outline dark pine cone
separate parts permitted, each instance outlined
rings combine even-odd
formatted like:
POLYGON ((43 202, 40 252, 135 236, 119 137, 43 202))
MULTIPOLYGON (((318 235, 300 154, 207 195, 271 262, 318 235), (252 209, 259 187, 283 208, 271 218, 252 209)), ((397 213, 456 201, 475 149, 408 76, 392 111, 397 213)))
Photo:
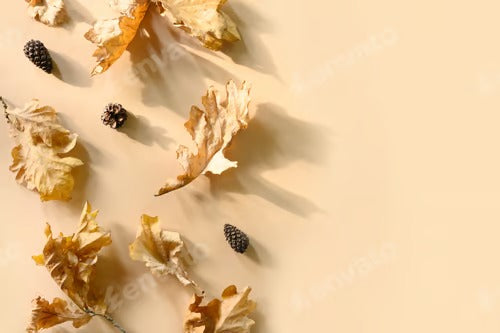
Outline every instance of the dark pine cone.
POLYGON ((229 224, 224 224, 224 231, 225 237, 227 241, 230 245, 233 250, 239 253, 244 253, 247 249, 249 245, 249 237, 243 232, 234 226, 229 224))
POLYGON ((23 51, 27 58, 38 67, 45 71, 45 72, 51 74, 53 67, 52 59, 47 49, 41 41, 35 40, 31 40, 25 44, 23 51))
POLYGON ((114 129, 121 128, 127 119, 127 111, 123 108, 121 104, 115 103, 109 103, 106 107, 101 117, 101 119, 104 125, 109 126, 114 129))

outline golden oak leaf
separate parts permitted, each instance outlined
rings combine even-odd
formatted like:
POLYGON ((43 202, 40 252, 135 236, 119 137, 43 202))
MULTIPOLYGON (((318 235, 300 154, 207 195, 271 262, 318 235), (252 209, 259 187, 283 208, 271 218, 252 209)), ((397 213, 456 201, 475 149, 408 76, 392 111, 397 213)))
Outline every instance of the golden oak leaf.
POLYGON ((224 42, 233 42, 241 39, 236 25, 232 19, 220 9, 227 0, 153 0, 160 4, 164 10, 163 14, 171 21, 173 25, 182 29, 202 42, 204 46, 210 49, 218 50, 223 46, 224 42))
POLYGON ((256 307, 256 303, 248 298, 251 288, 247 287, 243 292, 239 293, 233 284, 224 290, 222 294, 222 300, 215 299, 206 305, 202 306, 203 297, 195 295, 186 315, 184 323, 184 333, 249 333, 251 328, 256 323, 247 316, 254 311, 256 307))
POLYGON ((66 295, 82 310, 92 309, 94 312, 103 314, 106 310, 106 305, 104 301, 104 295, 99 295, 93 290, 92 285, 95 268, 98 258, 98 253, 102 248, 111 244, 111 240, 110 233, 104 231, 100 228, 95 220, 98 212, 92 211, 89 203, 86 203, 81 216, 77 232, 69 236, 60 235, 54 239, 50 226, 47 224, 45 232, 47 237, 47 241, 42 254, 32 257, 38 265, 42 265, 46 267, 55 281, 66 295))
POLYGON ((66 18, 66 14, 64 4, 64 0, 25 0, 28 2, 29 6, 28 10, 29 14, 32 18, 50 26, 55 26, 60 24, 64 22, 66 18))
POLYGON ((54 298, 52 303, 41 297, 37 297, 33 302, 32 317, 27 332, 34 333, 57 325, 66 322, 72 322, 73 327, 78 328, 88 323, 92 317, 79 309, 69 309, 67 302, 59 298, 54 298))
POLYGON ((110 0, 110 4, 119 10, 121 15, 117 18, 97 21, 92 28, 85 34, 85 38, 98 46, 98 49, 94 52, 93 56, 97 58, 98 65, 92 70, 92 75, 100 74, 106 71, 125 51, 130 43, 134 38, 141 22, 143 19, 150 5, 150 0, 110 0))
POLYGON ((74 186, 74 180, 71 173, 73 168, 83 165, 82 160, 72 157, 63 157, 59 155, 68 153, 76 146, 77 135, 70 132, 60 124, 56 111, 48 106, 39 106, 38 100, 34 100, 21 109, 5 110, 11 131, 11 135, 17 144, 12 150, 13 162, 9 169, 15 173, 17 182, 24 185, 31 190, 37 190, 42 201, 53 200, 69 200, 74 186))
POLYGON ((230 161, 223 155, 234 137, 241 129, 247 128, 249 117, 248 107, 250 100, 249 94, 250 88, 247 83, 243 83, 242 87, 238 88, 234 82, 230 81, 226 86, 226 96, 221 96, 212 86, 202 98, 202 104, 206 110, 202 110, 195 106, 191 107, 190 118, 184 125, 197 146, 197 153, 192 152, 188 147, 181 145, 177 151, 177 159, 184 169, 185 173, 180 175, 174 180, 169 180, 159 191, 156 195, 162 195, 185 186, 202 174, 210 173, 218 175, 231 168, 237 167, 237 162, 230 161))
POLYGON ((179 233, 161 229, 158 217, 153 217, 146 215, 142 215, 141 220, 141 225, 138 230, 136 238, 129 248, 130 257, 134 260, 144 262, 154 275, 161 277, 169 274, 175 276, 184 286, 191 285, 198 291, 196 283, 189 278, 187 273, 185 267, 192 259, 179 233))

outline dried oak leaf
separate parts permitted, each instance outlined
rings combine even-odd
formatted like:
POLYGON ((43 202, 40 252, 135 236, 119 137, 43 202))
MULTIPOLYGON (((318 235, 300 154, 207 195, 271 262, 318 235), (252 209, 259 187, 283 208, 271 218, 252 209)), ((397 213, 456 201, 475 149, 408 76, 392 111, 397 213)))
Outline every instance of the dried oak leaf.
POLYGON ((174 180, 170 180, 158 191, 157 195, 162 195, 185 186, 202 174, 210 173, 218 175, 231 168, 237 167, 237 163, 227 159, 224 154, 233 138, 241 129, 245 129, 248 125, 249 117, 250 87, 245 81, 239 89, 233 81, 229 81, 226 86, 226 96, 221 96, 212 86, 202 98, 202 104, 206 110, 202 110, 195 106, 191 107, 190 118, 184 125, 197 146, 197 153, 192 152, 188 147, 181 145, 177 151, 177 159, 184 169, 185 173, 180 175, 174 180))
POLYGON ((50 26, 55 26, 63 23, 66 19, 66 14, 64 4, 64 0, 26 0, 29 6, 28 9, 29 14, 32 18, 50 26))
POLYGON ((98 258, 98 254, 102 248, 111 244, 111 238, 110 233, 102 230, 95 221, 98 211, 92 211, 89 203, 86 203, 81 216, 77 232, 69 236, 65 236, 61 234, 54 238, 49 224, 47 224, 45 231, 47 237, 47 241, 42 254, 37 256, 33 256, 34 261, 38 264, 46 267, 55 281, 63 292, 82 310, 90 309, 97 313, 104 314, 107 307, 105 303, 104 295, 95 292, 92 285, 95 268, 98 258))
POLYGON ((184 286, 191 285, 198 291, 196 283, 188 277, 185 266, 190 263, 192 259, 179 233, 161 229, 158 217, 152 217, 144 214, 141 218, 141 225, 138 230, 136 238, 129 248, 130 257, 134 260, 144 262, 154 275, 161 277, 165 276, 169 274, 174 275, 184 286))
POLYGON ((72 322, 73 327, 78 328, 88 323, 92 317, 79 309, 70 309, 66 301, 55 297, 52 303, 41 297, 39 297, 33 300, 33 305, 31 322, 26 332, 34 333, 57 325, 66 322, 72 322))
POLYGON ((184 323, 184 333, 249 333, 251 328, 256 323, 247 316, 254 311, 256 307, 256 303, 248 298, 251 288, 247 287, 241 293, 237 293, 237 289, 233 284, 224 290, 222 294, 222 300, 216 299, 204 306, 200 306, 203 300, 202 296, 195 295, 186 315, 184 323))
POLYGON ((117 18, 97 21, 92 28, 85 34, 85 38, 98 46, 98 49, 94 52, 93 56, 97 58, 98 65, 92 70, 92 75, 100 74, 106 71, 115 61, 119 59, 135 36, 140 24, 144 17, 150 5, 150 0, 109 0, 111 5, 119 10, 121 15, 117 18))
POLYGON ((235 22, 220 9, 225 4, 227 0, 152 0, 161 5, 163 10, 162 15, 166 16, 172 23, 175 26, 180 28, 201 41, 205 47, 215 50, 219 50, 225 42, 233 42, 241 39, 235 22))
POLYGON ((72 157, 61 157, 60 155, 69 153, 76 146, 77 135, 67 130, 60 124, 56 111, 48 106, 39 106, 38 100, 33 100, 22 109, 6 109, 6 116, 10 125, 11 135, 17 144, 11 151, 13 162, 9 169, 15 173, 17 182, 24 185, 31 190, 38 190, 41 201, 56 200, 69 200, 74 186, 74 180, 71 173, 73 168, 83 165, 82 160, 72 157))

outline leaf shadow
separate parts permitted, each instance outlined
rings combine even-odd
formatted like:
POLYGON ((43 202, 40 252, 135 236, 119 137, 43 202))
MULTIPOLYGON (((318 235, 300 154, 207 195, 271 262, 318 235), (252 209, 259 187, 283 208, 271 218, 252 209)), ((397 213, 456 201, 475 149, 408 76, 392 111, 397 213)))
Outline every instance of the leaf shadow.
POLYGON ((271 54, 259 36, 260 34, 269 32, 272 28, 272 22, 266 19, 251 6, 244 2, 232 3, 232 6, 226 6, 224 10, 236 23, 242 39, 241 41, 226 45, 223 51, 226 54, 236 63, 253 69, 265 74, 269 74, 277 76, 277 69, 271 54), (234 9, 243 14, 239 16, 234 9))
POLYGON ((68 17, 68 19, 65 26, 72 30, 74 30, 78 22, 83 22, 91 25, 94 23, 95 19, 91 13, 87 10, 85 6, 81 4, 79 0, 70 0, 65 3, 66 12, 68 17))
POLYGON ((144 19, 136 36, 129 46, 130 56, 134 76, 142 83, 142 100, 145 105, 152 106, 163 106, 171 109, 184 117, 188 114, 192 101, 199 100, 200 96, 206 89, 206 77, 218 82, 225 81, 235 76, 223 68, 189 52, 180 43, 195 43, 184 32, 175 30, 168 21, 157 14, 154 10, 150 10, 144 19), (185 88, 181 92, 180 87, 185 88))
POLYGON ((249 316, 255 321, 255 325, 252 328, 252 332, 255 333, 259 333, 268 332, 268 329, 265 329, 266 325, 266 322, 268 318, 265 314, 265 312, 261 310, 261 304, 259 303, 256 308, 255 311, 249 316))
POLYGON ((98 261, 96 265, 96 273, 93 286, 95 287, 95 290, 101 290, 105 292, 108 287, 113 286, 120 286, 126 283, 127 270, 126 267, 120 259, 118 255, 118 251, 115 246, 111 245, 106 251, 106 253, 100 256, 98 261))
POLYGON ((209 175, 211 192, 216 198, 225 198, 231 200, 230 193, 251 194, 259 196, 264 199, 285 210, 302 217, 306 217, 316 212, 322 211, 317 205, 303 196, 292 192, 282 187, 277 183, 267 179, 262 175, 266 172, 283 168, 297 161, 305 161, 315 165, 325 165, 328 157, 325 153, 328 149, 322 149, 329 143, 326 129, 320 126, 289 117, 281 107, 269 103, 259 105, 255 116, 251 121, 247 129, 235 136, 232 145, 226 155, 230 159, 238 162, 238 168, 229 170, 220 175, 209 175))
POLYGON ((78 141, 72 153, 73 156, 79 159, 84 163, 80 166, 74 169, 73 175, 75 182, 75 186, 73 192, 71 203, 71 206, 76 206, 73 208, 76 210, 81 210, 83 203, 86 199, 86 191, 88 184, 88 179, 90 171, 90 156, 87 150, 83 144, 79 141, 78 141))
MULTIPOLYGON (((56 326, 52 328, 50 332, 53 333, 68 333, 72 332, 71 329, 64 327, 58 326, 56 326)), ((68 326, 69 324, 70 323, 66 323, 62 325, 64 325, 68 326)))
POLYGON ((147 146, 151 146, 156 143, 163 149, 168 149, 169 145, 175 141, 166 135, 166 129, 162 127, 152 125, 150 121, 144 116, 140 115, 136 115, 128 111, 128 118, 123 127, 119 128, 118 131, 124 134, 133 140, 141 143, 147 146))

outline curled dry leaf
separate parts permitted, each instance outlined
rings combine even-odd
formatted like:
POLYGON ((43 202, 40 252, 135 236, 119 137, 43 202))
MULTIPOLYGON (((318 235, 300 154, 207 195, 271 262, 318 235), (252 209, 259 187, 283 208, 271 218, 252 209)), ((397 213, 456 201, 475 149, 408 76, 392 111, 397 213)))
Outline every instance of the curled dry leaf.
POLYGON ((169 180, 159 191, 156 195, 162 195, 185 186, 202 174, 210 173, 218 175, 231 168, 237 167, 237 163, 227 159, 224 154, 235 135, 242 129, 247 128, 249 117, 248 107, 250 100, 250 86, 245 82, 239 89, 234 82, 230 81, 226 86, 226 96, 221 96, 212 86, 202 98, 202 104, 206 110, 202 110, 195 106, 191 107, 190 118, 184 125, 197 146, 197 153, 192 152, 188 147, 181 145, 177 151, 177 159, 184 169, 185 173, 180 175, 174 180, 169 180))
POLYGON ((89 203, 86 203, 82 213, 77 232, 69 236, 65 236, 61 234, 54 238, 50 227, 47 223, 45 233, 47 237, 47 241, 42 254, 33 257, 34 261, 38 264, 46 267, 54 280, 65 294, 82 310, 91 310, 96 313, 101 314, 105 313, 107 307, 104 300, 104 295, 95 292, 92 287, 93 278, 99 252, 102 248, 111 244, 111 240, 110 233, 104 231, 100 228, 95 220, 98 211, 92 211, 89 203))
POLYGON ((66 14, 64 4, 64 0, 26 0, 29 5, 29 15, 33 18, 47 25, 51 26, 55 26, 63 23, 66 18, 66 14))
POLYGON ((97 58, 98 65, 92 70, 92 75, 100 74, 106 71, 124 52, 135 36, 140 24, 144 17, 150 4, 150 0, 109 0, 111 5, 115 8, 119 9, 121 15, 117 18, 97 21, 92 28, 85 34, 85 38, 98 46, 98 49, 94 52, 93 56, 97 58))
POLYGON ((52 303, 41 297, 37 297, 33 302, 32 316, 30 325, 27 329, 27 332, 34 333, 57 325, 66 322, 71 322, 74 327, 78 328, 88 323, 92 317, 86 313, 79 309, 70 309, 67 302, 59 298, 54 298, 52 303))
POLYGON ((134 260, 144 262, 154 275, 161 277, 169 274, 174 275, 184 286, 191 285, 198 291, 199 290, 195 282, 188 277, 185 267, 192 259, 179 233, 161 229, 158 217, 153 217, 146 215, 142 215, 141 220, 141 226, 139 227, 135 241, 129 247, 129 251, 130 257, 134 260))
POLYGON ((15 173, 17 182, 24 185, 31 190, 37 190, 42 201, 53 200, 69 200, 74 186, 74 180, 71 173, 73 168, 83 164, 81 160, 73 157, 61 157, 61 155, 69 153, 76 145, 77 135, 70 132, 60 124, 56 111, 48 106, 39 106, 38 100, 33 100, 22 109, 6 110, 6 116, 10 125, 11 135, 17 144, 12 150, 13 162, 9 169, 15 173))
POLYGON ((223 46, 224 42, 233 42, 241 39, 236 25, 232 19, 220 9, 225 4, 226 0, 155 0, 163 9, 163 14, 171 21, 173 25, 182 29, 202 42, 204 46, 210 49, 218 50, 223 46))
POLYGON ((247 287, 239 294, 236 287, 233 285, 226 288, 222 294, 222 300, 215 299, 206 305, 202 306, 203 297, 195 295, 186 315, 184 323, 184 333, 191 333, 249 333, 251 328, 255 322, 247 316, 254 311, 256 307, 256 303, 248 298, 251 288, 247 287))
POLYGON ((124 52, 134 38, 141 23, 151 3, 157 4, 160 8, 160 12, 171 21, 173 25, 185 31, 190 35, 200 40, 206 48, 218 50, 227 42, 233 42, 241 39, 235 22, 220 9, 227 0, 108 0, 111 6, 120 12, 120 16, 114 19, 98 20, 84 37, 99 47, 93 54, 97 59, 98 65, 92 70, 92 75, 100 74, 106 71, 124 52))

